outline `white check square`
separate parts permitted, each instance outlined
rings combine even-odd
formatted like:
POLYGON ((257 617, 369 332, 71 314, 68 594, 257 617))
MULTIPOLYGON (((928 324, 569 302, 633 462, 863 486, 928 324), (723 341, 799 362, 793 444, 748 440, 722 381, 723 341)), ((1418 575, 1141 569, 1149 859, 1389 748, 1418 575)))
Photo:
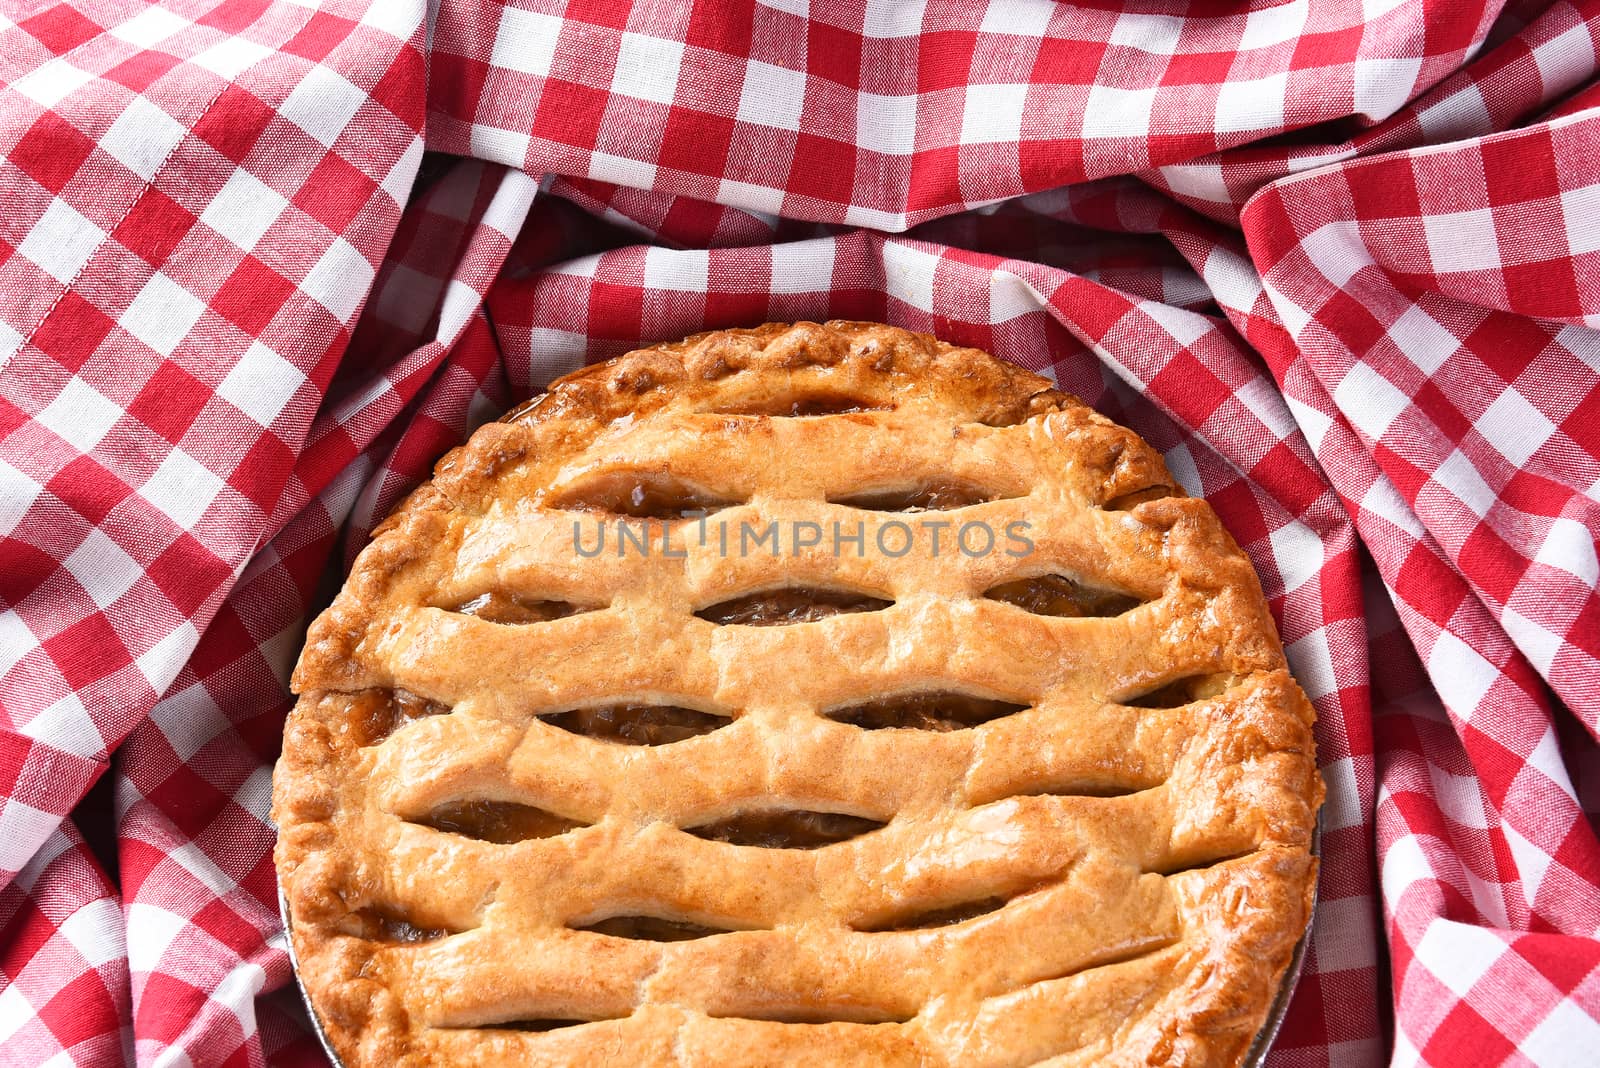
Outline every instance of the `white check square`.
POLYGON ((915 146, 919 97, 915 95, 881 95, 864 92, 858 95, 857 112, 857 142, 862 148, 890 155, 909 155, 915 146))
POLYGON ((52 108, 68 95, 95 79, 92 75, 74 66, 64 58, 56 58, 39 66, 11 83, 10 88, 46 108, 52 108))
POLYGON ((24 623, 14 610, 0 610, 0 676, 7 674, 14 665, 38 647, 39 641, 28 625, 24 623))
POLYGON ((1508 950, 1506 942, 1483 927, 1436 918, 1429 925, 1414 949, 1416 958, 1435 978, 1459 997, 1465 998, 1476 983, 1508 950))
POLYGON ((1020 140, 1022 116, 1029 86, 1022 84, 1005 84, 1001 85, 970 85, 966 90, 960 139, 963 144, 1012 143, 1020 140))
POLYGON ((324 146, 332 147, 355 114, 368 99, 367 94, 336 72, 319 64, 311 69, 295 87, 279 108, 279 112, 324 146))
MULTIPOLYGON (((0 539, 8 536, 22 520, 31 508, 42 488, 33 478, 0 459, 0 539)), ((0 675, 4 675, 5 667, 0 665, 0 675)))
POLYGON ((1535 407, 1516 388, 1506 388, 1474 423, 1480 434, 1515 467, 1522 467, 1544 445, 1556 428, 1554 423, 1535 407))
POLYGON ((589 176, 595 179, 640 189, 649 189, 654 183, 657 170, 656 164, 598 151, 590 154, 589 176))
POLYGON ((806 75, 802 72, 750 59, 747 64, 737 114, 740 121, 798 132, 806 90, 806 75))
MULTIPOLYGON (((223 78, 232 80, 261 60, 274 54, 270 49, 240 37, 228 37, 193 58, 190 62, 223 78)), ((375 5, 380 8, 388 5, 375 5)))
POLYGON ((472 155, 478 158, 501 163, 511 167, 522 167, 526 161, 531 147, 531 137, 527 134, 475 123, 471 127, 469 142, 472 155))
POLYGON ((68 694, 40 712, 20 728, 23 735, 46 743, 58 749, 89 759, 100 757, 106 750, 105 740, 81 699, 74 692, 68 694))
POLYGON ((1475 465, 1460 449, 1455 449, 1435 469, 1432 476, 1432 482, 1446 489, 1479 518, 1484 519, 1498 502, 1498 497, 1485 481, 1475 465))
POLYGON ((502 10, 491 56, 491 65, 498 68, 536 75, 541 77, 548 76, 563 22, 562 17, 507 7, 502 10))
POLYGON ((127 21, 108 30, 110 35, 141 48, 148 48, 170 37, 191 25, 189 21, 170 11, 157 7, 149 7, 127 21))
POLYGON ((723 178, 718 184, 717 201, 729 206, 775 217, 781 212, 784 200, 784 191, 769 186, 723 178))
POLYGON ((618 59, 612 81, 612 90, 624 95, 665 104, 673 103, 685 45, 681 42, 624 31, 621 37, 618 59))
POLYGON ((1531 1064, 1553 1066, 1566 1065, 1577 1066, 1583 1064, 1588 1056, 1600 1049, 1600 1024, 1592 1014, 1566 997, 1518 1044, 1517 1053, 1531 1064))
POLYGON ((933 308, 933 289, 940 258, 936 255, 903 244, 891 242, 885 244, 883 251, 884 268, 889 291, 891 295, 925 312, 931 312, 933 308))
POLYGON ((342 238, 335 238, 331 245, 301 284, 300 288, 346 324, 351 321, 365 296, 375 273, 373 267, 362 254, 342 238))
POLYGON ((33 807, 13 798, 0 798, 0 870, 18 872, 32 859, 42 843, 60 824, 62 817, 33 807))
POLYGON ((1149 53, 1161 55, 1175 54, 1186 19, 1178 16, 1137 13, 1123 13, 1118 16, 1108 39, 1110 44, 1128 46, 1149 53))
POLYGON ((863 32, 867 37, 883 39, 914 37, 921 33, 927 0, 867 0, 863 21, 863 32))
POLYGON ((459 279, 451 279, 446 288, 440 309, 437 339, 444 344, 451 344, 483 302, 483 295, 459 279))
POLYGON ((106 233, 60 198, 56 198, 34 224, 18 248, 20 253, 62 284, 69 284, 106 239, 106 233))
POLYGON ((1568 251, 1574 255, 1600 251, 1600 183, 1561 193, 1560 200, 1568 241, 1568 251))
POLYGON ((1251 10, 1246 17, 1245 29, 1238 46, 1240 51, 1263 48, 1295 40, 1301 35, 1309 13, 1309 0, 1290 0, 1289 3, 1251 10))
POLYGON ((106 610, 127 592, 139 579, 143 573, 141 566, 99 528, 91 528, 81 544, 63 562, 63 567, 76 578, 79 584, 101 610, 106 610))
POLYGON ((121 959, 125 933, 121 908, 110 898, 95 898, 86 903, 60 924, 59 932, 74 948, 88 965, 95 968, 121 959))
POLYGON ((244 251, 250 252, 290 203, 282 196, 243 168, 237 168, 208 204, 200 218, 207 225, 244 251))
POLYGON ((779 244, 770 247, 771 261, 771 275, 770 294, 777 295, 823 292, 829 290, 835 266, 835 246, 832 238, 779 244))
POLYGON ((1559 516, 1551 519, 1548 531, 1535 556, 1539 563, 1564 570, 1591 586, 1600 585, 1600 559, 1593 534, 1586 525, 1566 516, 1559 516))
POLYGON ((1443 272, 1497 269, 1500 265, 1499 248, 1492 215, 1488 208, 1423 216, 1422 221, 1434 269, 1443 272))
POLYGON ((1269 540, 1272 547, 1274 561, 1283 584, 1283 593, 1290 593, 1309 581, 1321 571, 1324 561, 1324 551, 1320 537, 1307 525, 1297 520, 1291 520, 1283 526, 1269 533, 1269 540))
POLYGON ((1463 719, 1470 719, 1500 676, 1499 669, 1448 630, 1439 633, 1427 658, 1428 675, 1435 682, 1444 705, 1463 719))
POLYGON ((1219 88, 1215 116, 1215 128, 1218 133, 1276 129, 1284 125, 1284 105, 1288 92, 1288 72, 1280 72, 1263 78, 1224 82, 1219 88))
POLYGON ((142 97, 137 97, 125 108, 99 142, 101 148, 124 164, 131 171, 147 181, 153 180, 160 167, 187 134, 187 128, 159 107, 142 97))
POLYGON ((124 414, 123 409, 80 378, 72 377, 61 391, 35 418, 38 423, 68 442, 81 453, 88 453, 106 436, 124 414))
MULTIPOLYGON (((1389 117, 1411 99, 1423 63, 1420 57, 1358 58, 1352 65, 1355 112, 1376 121, 1389 117)), ((1423 125, 1427 127, 1427 120, 1423 118, 1423 125)))
POLYGON ((1452 355, 1460 348, 1460 342, 1454 334, 1434 319, 1418 305, 1413 305, 1394 321, 1388 332, 1388 337, 1406 358, 1425 373, 1431 375, 1452 355))
POLYGON ((1410 406, 1410 399, 1383 376, 1364 363, 1357 363, 1350 369, 1334 392, 1334 402, 1354 426, 1374 442, 1381 440, 1395 419, 1410 406))
POLYGON ((1334 286, 1343 288, 1350 279, 1365 266, 1371 265, 1373 261, 1355 222, 1347 220, 1339 220, 1323 224, 1301 241, 1302 250, 1313 266, 1325 276, 1334 286))
POLYGON ((36 263, 47 275, 65 285, 73 280, 106 238, 106 233, 83 216, 70 204, 58 197, 53 199, 18 247, 18 251, 36 263))
POLYGON ((164 274, 158 273, 151 277, 117 321, 122 328, 163 356, 170 356, 207 308, 204 302, 164 274))
POLYGON ((0 371, 4 370, 6 366, 24 344, 24 336, 16 330, 8 323, 0 320, 0 371))
POLYGON ((702 293, 708 288, 709 253, 705 250, 673 250, 650 245, 646 250, 644 270, 644 285, 650 289, 702 293))
POLYGON ((1043 37, 1056 8, 1055 4, 1046 0, 989 0, 980 27, 980 32, 1038 37, 1043 37))
POLYGON ((1148 134, 1157 91, 1156 87, 1130 90, 1095 84, 1090 90, 1083 117, 1083 136, 1088 137, 1111 137, 1130 138, 1143 137, 1148 134))
POLYGON ((306 376, 291 363, 263 343, 257 341, 252 343, 243 356, 230 371, 218 388, 218 395, 233 404, 263 427, 270 426, 305 382, 306 376))
POLYGON ((189 661, 200 637, 193 624, 186 620, 135 660, 135 665, 156 693, 166 692, 182 668, 189 661))
POLYGON ((183 450, 174 447, 138 492, 182 529, 191 529, 204 514, 223 486, 222 480, 183 450))

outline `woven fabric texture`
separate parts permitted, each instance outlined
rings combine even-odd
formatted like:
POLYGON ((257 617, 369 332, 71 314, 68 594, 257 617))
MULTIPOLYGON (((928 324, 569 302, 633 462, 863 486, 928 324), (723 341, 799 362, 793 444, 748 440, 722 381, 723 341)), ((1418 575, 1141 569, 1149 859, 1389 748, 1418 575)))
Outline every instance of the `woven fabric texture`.
POLYGON ((474 427, 573 367, 699 330, 791 319, 870 318, 929 332, 1041 371, 1162 449, 1176 478, 1211 501, 1257 566, 1297 676, 1315 702, 1325 780, 1320 904, 1299 983, 1270 1065, 1588 1065, 1600 1049, 1600 561, 1600 0, 1255 0, 1226 6, 1114 0, 1079 6, 1031 0, 702 3, 207 0, 33 2, 0 3, 0 1064, 321 1064, 292 980, 277 905, 267 802, 299 639, 376 522, 474 427))

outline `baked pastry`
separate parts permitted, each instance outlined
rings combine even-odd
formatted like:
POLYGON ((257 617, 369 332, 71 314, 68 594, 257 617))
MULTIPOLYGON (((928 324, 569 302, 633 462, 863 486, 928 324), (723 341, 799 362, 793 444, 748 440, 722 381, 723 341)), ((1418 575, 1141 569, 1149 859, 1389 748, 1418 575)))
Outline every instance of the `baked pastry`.
POLYGON ((835 321, 718 332, 639 351, 571 375, 452 452, 376 532, 335 601, 309 628, 275 785, 276 857, 304 988, 344 1065, 928 1065, 1237 1064, 1245 1055, 1308 921, 1317 864, 1309 848, 1321 792, 1307 699, 1291 678, 1254 571, 1206 502, 1182 494, 1151 447, 1036 376, 982 354, 887 326, 835 321))

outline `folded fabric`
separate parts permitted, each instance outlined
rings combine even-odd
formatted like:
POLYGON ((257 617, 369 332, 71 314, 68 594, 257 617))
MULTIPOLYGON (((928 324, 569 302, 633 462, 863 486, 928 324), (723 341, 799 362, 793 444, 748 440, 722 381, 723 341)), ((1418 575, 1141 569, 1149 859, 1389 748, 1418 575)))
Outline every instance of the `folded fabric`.
POLYGON ((1176 478, 1211 501, 1258 567, 1297 677, 1314 700, 1326 784, 1319 912, 1272 1065, 1581 1065, 1600 1049, 1600 562, 1600 0, 1256 0, 1231 6, 1042 2, 491 3, 79 0, 0 13, 0 1064, 321 1064, 293 985, 278 910, 266 809, 302 630, 378 520, 469 430, 573 367, 698 330, 793 319, 878 319, 980 347, 1045 374, 1163 449, 1176 478))

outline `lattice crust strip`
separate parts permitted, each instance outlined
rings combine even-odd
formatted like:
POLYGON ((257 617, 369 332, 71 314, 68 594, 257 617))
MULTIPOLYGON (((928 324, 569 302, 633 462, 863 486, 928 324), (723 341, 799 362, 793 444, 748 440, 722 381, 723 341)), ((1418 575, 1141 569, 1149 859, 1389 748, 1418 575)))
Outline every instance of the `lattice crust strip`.
POLYGON ((275 792, 279 855, 302 971, 320 1017, 347 1063, 591 1064, 600 1049, 639 1065, 948 1064, 1235 1063, 1254 1035, 1306 920, 1316 864, 1307 851, 1320 795, 1309 704, 1288 673, 1254 573, 1204 502, 1184 498, 1146 444, 1024 371, 916 335, 864 324, 806 324, 703 336, 586 370, 471 439, 381 527, 331 608, 310 628, 275 792), (827 542, 742 554, 721 550, 717 530, 860 529, 867 551, 827 542), (963 552, 950 538, 963 523, 1027 531, 1030 553, 963 552), (603 522, 641 532, 633 551, 578 555, 573 543, 603 522), (899 555, 870 550, 895 524, 922 529, 899 555), (939 552, 925 522, 947 522, 939 552))

